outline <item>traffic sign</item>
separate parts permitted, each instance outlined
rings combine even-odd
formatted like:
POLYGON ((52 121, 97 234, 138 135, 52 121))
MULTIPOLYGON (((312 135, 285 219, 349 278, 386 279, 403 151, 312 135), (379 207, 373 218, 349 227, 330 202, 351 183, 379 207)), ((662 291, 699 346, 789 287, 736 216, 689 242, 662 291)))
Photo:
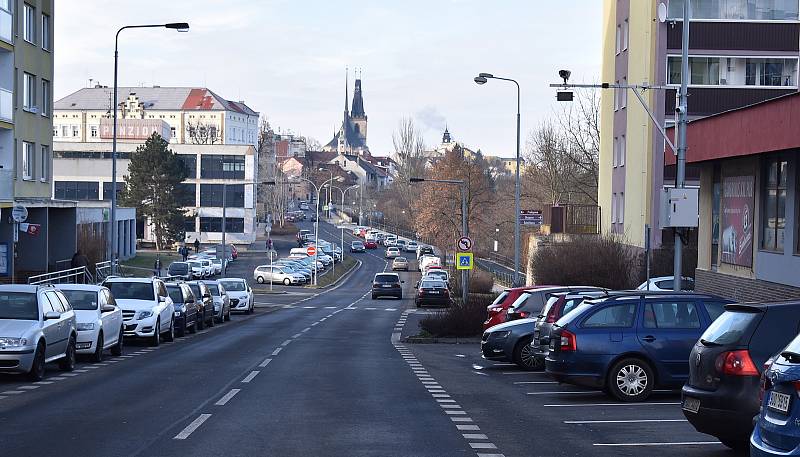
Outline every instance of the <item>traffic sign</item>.
POLYGON ((541 210, 521 210, 519 215, 520 219, 520 223, 524 225, 543 225, 543 215, 541 210))
POLYGON ((473 244, 472 240, 468 237, 466 236, 462 236, 457 242, 457 246, 460 251, 470 251, 473 245, 473 244))
POLYGON ((28 212, 27 208, 23 206, 18 204, 13 207, 12 212, 12 218, 14 222, 21 223, 26 221, 28 216, 28 212))
POLYGON ((309 246, 306 251, 308 256, 315 256, 317 252, 317 248, 314 246, 309 246))
POLYGON ((460 252, 456 254, 456 266, 458 270, 472 270, 474 265, 473 258, 473 252, 460 252))

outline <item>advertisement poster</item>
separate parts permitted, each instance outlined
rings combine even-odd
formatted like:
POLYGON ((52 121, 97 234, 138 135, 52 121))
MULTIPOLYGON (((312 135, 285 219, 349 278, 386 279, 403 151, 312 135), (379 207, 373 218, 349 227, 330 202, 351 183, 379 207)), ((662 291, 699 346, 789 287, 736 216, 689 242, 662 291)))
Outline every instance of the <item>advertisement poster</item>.
POLYGON ((748 267, 752 267, 753 259, 753 242, 754 232, 753 228, 754 194, 754 176, 749 176, 723 177, 722 202, 722 252, 721 261, 728 264, 748 267))

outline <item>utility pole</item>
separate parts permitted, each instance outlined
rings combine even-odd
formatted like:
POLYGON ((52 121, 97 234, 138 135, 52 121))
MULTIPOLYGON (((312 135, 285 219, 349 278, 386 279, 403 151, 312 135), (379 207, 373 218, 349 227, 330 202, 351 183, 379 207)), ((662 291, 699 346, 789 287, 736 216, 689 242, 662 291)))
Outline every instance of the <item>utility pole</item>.
MULTIPOLYGON (((691 2, 687 0, 684 3, 683 17, 682 42, 681 82, 678 105, 676 109, 678 115, 677 136, 676 179, 676 189, 685 188, 685 170, 687 143, 688 101, 689 60, 688 56, 691 13, 691 2)), ((675 228, 674 239, 674 267, 673 290, 678 291, 682 290, 682 228, 675 228)))

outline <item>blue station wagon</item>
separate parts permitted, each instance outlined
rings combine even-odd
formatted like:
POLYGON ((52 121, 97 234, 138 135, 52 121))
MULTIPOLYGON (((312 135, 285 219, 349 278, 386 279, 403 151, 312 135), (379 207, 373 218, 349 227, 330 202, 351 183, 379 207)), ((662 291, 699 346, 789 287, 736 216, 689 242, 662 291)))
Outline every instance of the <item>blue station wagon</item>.
POLYGON ((546 371, 557 381, 576 385, 602 389, 621 401, 644 401, 656 386, 680 386, 687 380, 689 371, 688 358, 693 346, 703 332, 724 310, 724 305, 729 302, 716 296, 688 293, 635 291, 611 293, 609 298, 586 301, 556 322, 550 342, 550 351, 546 359, 546 371))

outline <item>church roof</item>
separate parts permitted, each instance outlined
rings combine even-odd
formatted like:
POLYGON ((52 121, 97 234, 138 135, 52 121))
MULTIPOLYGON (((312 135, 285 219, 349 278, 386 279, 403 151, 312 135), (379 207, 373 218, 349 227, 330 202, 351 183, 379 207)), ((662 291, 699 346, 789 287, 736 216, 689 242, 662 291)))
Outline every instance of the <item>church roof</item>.
POLYGON ((340 129, 340 131, 335 134, 333 138, 325 147, 334 149, 337 147, 340 134, 344 130, 347 144, 354 149, 360 148, 367 149, 367 145, 356 131, 354 123, 350 115, 347 115, 344 121, 344 129, 340 129))
POLYGON ((361 86, 361 79, 355 79, 355 87, 352 105, 351 117, 357 118, 360 117, 366 117, 364 109, 362 93, 361 86))

